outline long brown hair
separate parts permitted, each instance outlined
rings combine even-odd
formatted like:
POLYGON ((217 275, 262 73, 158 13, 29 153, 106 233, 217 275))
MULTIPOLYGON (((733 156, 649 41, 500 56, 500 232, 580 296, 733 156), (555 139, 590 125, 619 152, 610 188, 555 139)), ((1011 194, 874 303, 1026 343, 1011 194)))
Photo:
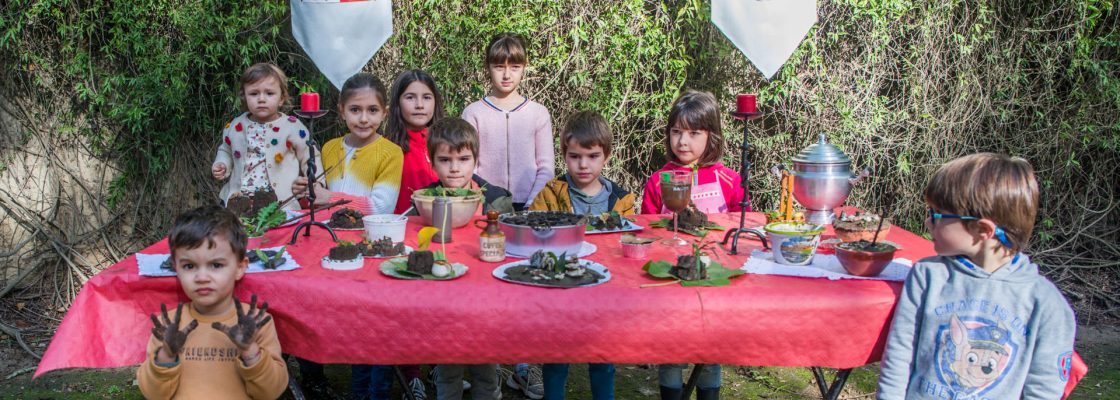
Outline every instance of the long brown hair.
POLYGON ((430 127, 435 121, 444 118, 443 100, 435 81, 428 73, 418 68, 400 73, 394 82, 391 91, 391 99, 385 137, 400 147, 404 153, 408 153, 410 149, 407 128, 400 105, 400 99, 406 89, 414 82, 420 82, 427 86, 432 92, 434 97, 434 108, 431 119, 426 125, 430 127))
POLYGON ((672 105, 664 133, 664 143, 668 157, 672 162, 680 164, 679 160, 672 150, 670 133, 673 128, 678 127, 695 130, 703 130, 708 132, 708 138, 705 150, 697 161, 698 165, 702 167, 713 165, 721 160, 725 145, 724 137, 722 133, 720 113, 716 99, 710 92, 688 90, 677 98, 672 105))

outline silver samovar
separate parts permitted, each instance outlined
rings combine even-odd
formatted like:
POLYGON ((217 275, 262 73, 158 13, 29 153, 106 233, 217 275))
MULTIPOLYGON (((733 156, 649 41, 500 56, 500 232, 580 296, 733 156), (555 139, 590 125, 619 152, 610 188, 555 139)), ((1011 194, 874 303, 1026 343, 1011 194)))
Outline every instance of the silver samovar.
POLYGON ((869 170, 865 169, 857 176, 852 175, 850 158, 842 151, 828 142, 825 133, 820 133, 818 142, 807 147, 794 157, 792 173, 794 175, 793 196, 808 211, 806 218, 807 222, 818 224, 830 224, 834 216, 832 210, 842 205, 848 196, 852 187, 869 174, 869 170))

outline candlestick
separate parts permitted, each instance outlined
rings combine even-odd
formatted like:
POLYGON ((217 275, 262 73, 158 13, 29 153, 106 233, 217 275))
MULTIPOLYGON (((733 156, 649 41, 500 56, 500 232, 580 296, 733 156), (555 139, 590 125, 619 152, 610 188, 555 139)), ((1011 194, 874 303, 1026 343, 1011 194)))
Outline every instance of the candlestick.
POLYGON ((755 94, 742 94, 737 96, 737 106, 736 111, 731 113, 735 119, 744 121, 743 139, 740 147, 741 151, 741 163, 739 172, 741 180, 742 197, 740 203, 741 210, 739 227, 728 231, 720 245, 726 245, 730 240, 731 246, 727 253, 733 255, 738 254, 738 240, 741 235, 753 235, 758 238, 764 248, 770 248, 765 233, 760 228, 745 228, 745 214, 751 207, 751 203, 749 179, 750 161, 749 162, 748 121, 759 118, 763 115, 756 109, 755 94))
POLYGON ((301 105, 301 111, 309 113, 319 111, 319 97, 318 93, 312 92, 305 92, 300 95, 301 105))
POLYGON ((742 113, 753 113, 757 112, 756 95, 752 94, 738 94, 737 97, 737 112, 742 113))

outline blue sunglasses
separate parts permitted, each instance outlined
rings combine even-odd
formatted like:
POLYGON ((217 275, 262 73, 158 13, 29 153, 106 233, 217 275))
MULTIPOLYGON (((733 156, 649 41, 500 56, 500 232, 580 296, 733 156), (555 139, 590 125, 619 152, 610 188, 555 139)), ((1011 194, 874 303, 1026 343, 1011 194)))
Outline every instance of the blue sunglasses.
MULTIPOLYGON (((951 214, 945 214, 936 212, 933 208, 928 208, 929 217, 933 225, 935 225, 939 219, 959 219, 963 221, 977 221, 981 219, 976 217, 951 214)), ((1013 248, 1013 245, 1002 228, 997 225, 996 226, 994 234, 1000 242, 1003 245, 1008 248, 1013 248)))

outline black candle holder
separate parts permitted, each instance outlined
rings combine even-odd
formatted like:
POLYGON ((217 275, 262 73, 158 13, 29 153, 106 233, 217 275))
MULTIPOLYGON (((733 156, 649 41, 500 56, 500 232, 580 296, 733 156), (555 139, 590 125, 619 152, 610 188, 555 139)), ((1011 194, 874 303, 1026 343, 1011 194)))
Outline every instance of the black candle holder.
POLYGON ((762 112, 740 112, 736 111, 731 113, 734 118, 738 120, 744 121, 744 126, 742 143, 740 147, 741 153, 741 163, 739 172, 741 179, 742 197, 740 203, 741 210, 739 227, 728 231, 720 244, 725 246, 730 240, 731 246, 727 253, 733 255, 738 254, 737 246, 740 235, 755 235, 762 243, 764 248, 769 248, 765 232, 757 228, 745 228, 745 214, 747 210, 751 205, 751 200, 749 192, 749 172, 750 164, 749 160, 748 121, 757 119, 762 116, 762 112))
POLYGON ((317 144, 314 139, 312 134, 315 120, 327 114, 326 110, 309 111, 295 110, 293 114, 309 120, 307 144, 309 151, 309 156, 306 169, 309 210, 310 219, 297 225, 290 240, 289 245, 295 244, 301 230, 303 230, 305 237, 310 236, 312 227, 320 227, 326 230, 331 235, 332 239, 337 242, 337 235, 327 224, 315 220, 315 204, 316 196, 314 188, 317 182, 317 167, 315 161, 315 151, 317 144))

